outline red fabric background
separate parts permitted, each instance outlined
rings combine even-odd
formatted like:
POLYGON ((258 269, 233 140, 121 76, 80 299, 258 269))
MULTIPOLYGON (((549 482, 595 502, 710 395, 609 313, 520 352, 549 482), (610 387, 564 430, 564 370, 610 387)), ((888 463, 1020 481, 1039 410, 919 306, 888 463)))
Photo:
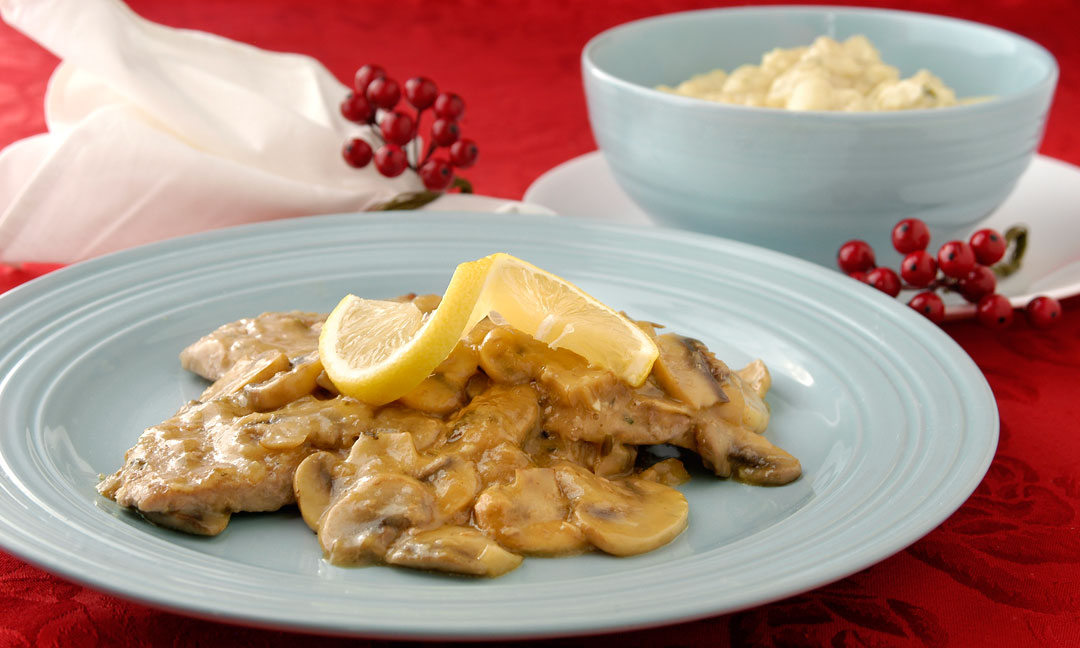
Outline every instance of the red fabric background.
MULTIPOLYGON (((965 321, 945 328, 977 362, 995 391, 1002 422, 1001 445, 987 477, 969 501, 937 530, 901 553, 850 578, 803 595, 733 615, 649 631, 546 642, 555 646, 590 645, 941 646, 945 645, 1080 646, 1080 408, 1080 299, 1066 300, 1064 324, 1049 332, 1035 331, 1022 322, 999 334, 965 321)), ((131 0, 134 10, 165 25, 206 30, 269 49, 307 53, 321 60, 345 81, 360 63, 378 61, 400 79, 421 73, 462 94, 469 104, 463 127, 481 146, 481 162, 469 174, 480 193, 517 198, 542 171, 596 147, 588 129, 578 69, 578 52, 590 36, 614 24, 653 14, 719 4, 689 0, 466 0, 437 3, 421 0, 367 3, 344 0, 131 0)), ((199 621, 148 608, 74 585, 0 553, 0 646, 289 646, 388 645, 392 642, 327 639, 199 621)), ((1061 78, 1042 153, 1080 165, 1080 4, 1073 0, 899 0, 872 5, 946 14, 992 24, 1024 34, 1049 48, 1061 63, 1061 78)), ((44 130, 41 101, 55 58, 0 23, 0 146, 44 130)), ((47 264, 15 268, 0 266, 0 292, 53 268, 47 264)))

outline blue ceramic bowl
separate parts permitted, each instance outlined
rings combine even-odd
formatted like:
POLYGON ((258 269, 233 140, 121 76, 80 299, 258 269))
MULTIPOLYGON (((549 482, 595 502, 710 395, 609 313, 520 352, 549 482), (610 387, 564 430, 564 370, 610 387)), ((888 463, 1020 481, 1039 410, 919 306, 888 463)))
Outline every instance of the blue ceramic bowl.
POLYGON ((859 237, 885 249, 893 223, 906 216, 924 219, 936 237, 956 235, 982 219, 1005 199, 1030 161, 1040 141, 1058 73, 1056 62, 1044 48, 1015 34, 976 23, 911 12, 832 7, 751 7, 678 13, 631 22, 603 32, 588 43, 582 57, 585 90, 593 133, 621 187, 659 223, 756 243, 831 266, 841 241, 859 237), (993 96, 989 101, 949 108, 873 113, 802 112, 721 104, 655 91, 656 84, 673 85, 699 72, 760 62, 762 54, 775 47, 805 46, 822 34, 841 39, 863 33, 879 48, 883 59, 907 76, 924 67, 939 76, 962 97, 993 96))

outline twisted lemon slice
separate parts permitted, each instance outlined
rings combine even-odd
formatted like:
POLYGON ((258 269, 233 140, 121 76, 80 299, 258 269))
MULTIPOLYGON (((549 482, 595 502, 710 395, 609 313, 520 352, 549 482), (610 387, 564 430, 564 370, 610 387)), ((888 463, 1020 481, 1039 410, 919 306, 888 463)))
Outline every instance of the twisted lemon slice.
POLYGON ((490 313, 496 312, 509 324, 548 344, 577 352, 593 365, 610 371, 631 385, 643 384, 658 354, 654 341, 631 321, 563 279, 508 254, 500 253, 458 265, 437 309, 425 315, 411 303, 366 300, 349 294, 335 307, 323 327, 319 342, 320 357, 327 375, 342 394, 376 405, 396 400, 417 386, 448 356, 462 335, 490 313))

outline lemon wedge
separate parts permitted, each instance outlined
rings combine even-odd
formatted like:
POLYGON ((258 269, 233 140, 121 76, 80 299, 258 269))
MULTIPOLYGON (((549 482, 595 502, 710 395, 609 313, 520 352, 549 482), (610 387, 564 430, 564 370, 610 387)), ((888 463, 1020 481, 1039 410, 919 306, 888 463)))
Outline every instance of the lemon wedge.
POLYGON ((594 365, 608 370, 635 387, 645 381, 659 352, 651 337, 626 318, 567 281, 511 255, 500 253, 458 265, 437 309, 425 316, 414 304, 363 299, 349 294, 337 305, 324 324, 319 339, 320 356, 327 375, 342 394, 379 406, 397 399, 416 387, 448 356, 462 335, 490 313, 498 313, 508 324, 550 345, 574 351, 594 365))

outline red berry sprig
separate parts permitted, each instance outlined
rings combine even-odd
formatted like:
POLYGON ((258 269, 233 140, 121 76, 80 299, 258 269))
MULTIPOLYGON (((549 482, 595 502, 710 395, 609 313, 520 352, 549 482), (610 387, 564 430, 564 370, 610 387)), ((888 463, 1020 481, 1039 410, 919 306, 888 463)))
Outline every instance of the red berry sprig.
MULTIPOLYGON (((937 291, 954 291, 976 306, 976 317, 980 323, 992 328, 1004 328, 1010 325, 1014 316, 1012 305, 1006 297, 996 293, 997 273, 1007 274, 1006 265, 1014 271, 1023 247, 1023 239, 1018 239, 1013 261, 992 267, 1003 259, 1014 234, 1011 229, 1008 238, 993 229, 982 229, 974 233, 968 241, 949 241, 940 247, 935 258, 926 251, 931 239, 928 227, 919 219, 910 218, 899 221, 892 231, 892 246, 903 255, 899 275, 891 269, 877 266, 874 251, 870 245, 860 240, 847 241, 838 249, 837 260, 839 268, 848 275, 895 298, 903 288, 924 289, 909 300, 908 305, 936 324, 944 322, 945 306, 937 291)), ((1060 302, 1048 296, 1038 296, 1025 307, 1026 318, 1034 328, 1047 328, 1055 325, 1062 317, 1060 302)))
POLYGON ((342 148, 342 155, 346 163, 355 168, 362 168, 373 162, 379 173, 390 178, 400 176, 407 168, 417 172, 427 190, 434 192, 445 192, 453 186, 469 186, 463 179, 457 179, 460 184, 455 184, 455 169, 470 168, 475 162, 479 153, 475 142, 461 137, 459 121, 465 110, 464 100, 454 93, 439 92, 435 82, 423 77, 410 78, 402 87, 378 65, 366 64, 357 71, 354 78, 354 90, 345 97, 340 106, 341 113, 347 120, 372 127, 372 133, 382 142, 375 150, 362 138, 349 139, 342 148), (417 139, 423 114, 430 109, 434 116, 430 126, 427 151, 421 156, 417 139), (399 108, 402 98, 415 110, 414 115, 399 108), (415 144, 411 156, 405 150, 410 143, 415 144), (445 157, 435 155, 441 149, 446 149, 445 157))

